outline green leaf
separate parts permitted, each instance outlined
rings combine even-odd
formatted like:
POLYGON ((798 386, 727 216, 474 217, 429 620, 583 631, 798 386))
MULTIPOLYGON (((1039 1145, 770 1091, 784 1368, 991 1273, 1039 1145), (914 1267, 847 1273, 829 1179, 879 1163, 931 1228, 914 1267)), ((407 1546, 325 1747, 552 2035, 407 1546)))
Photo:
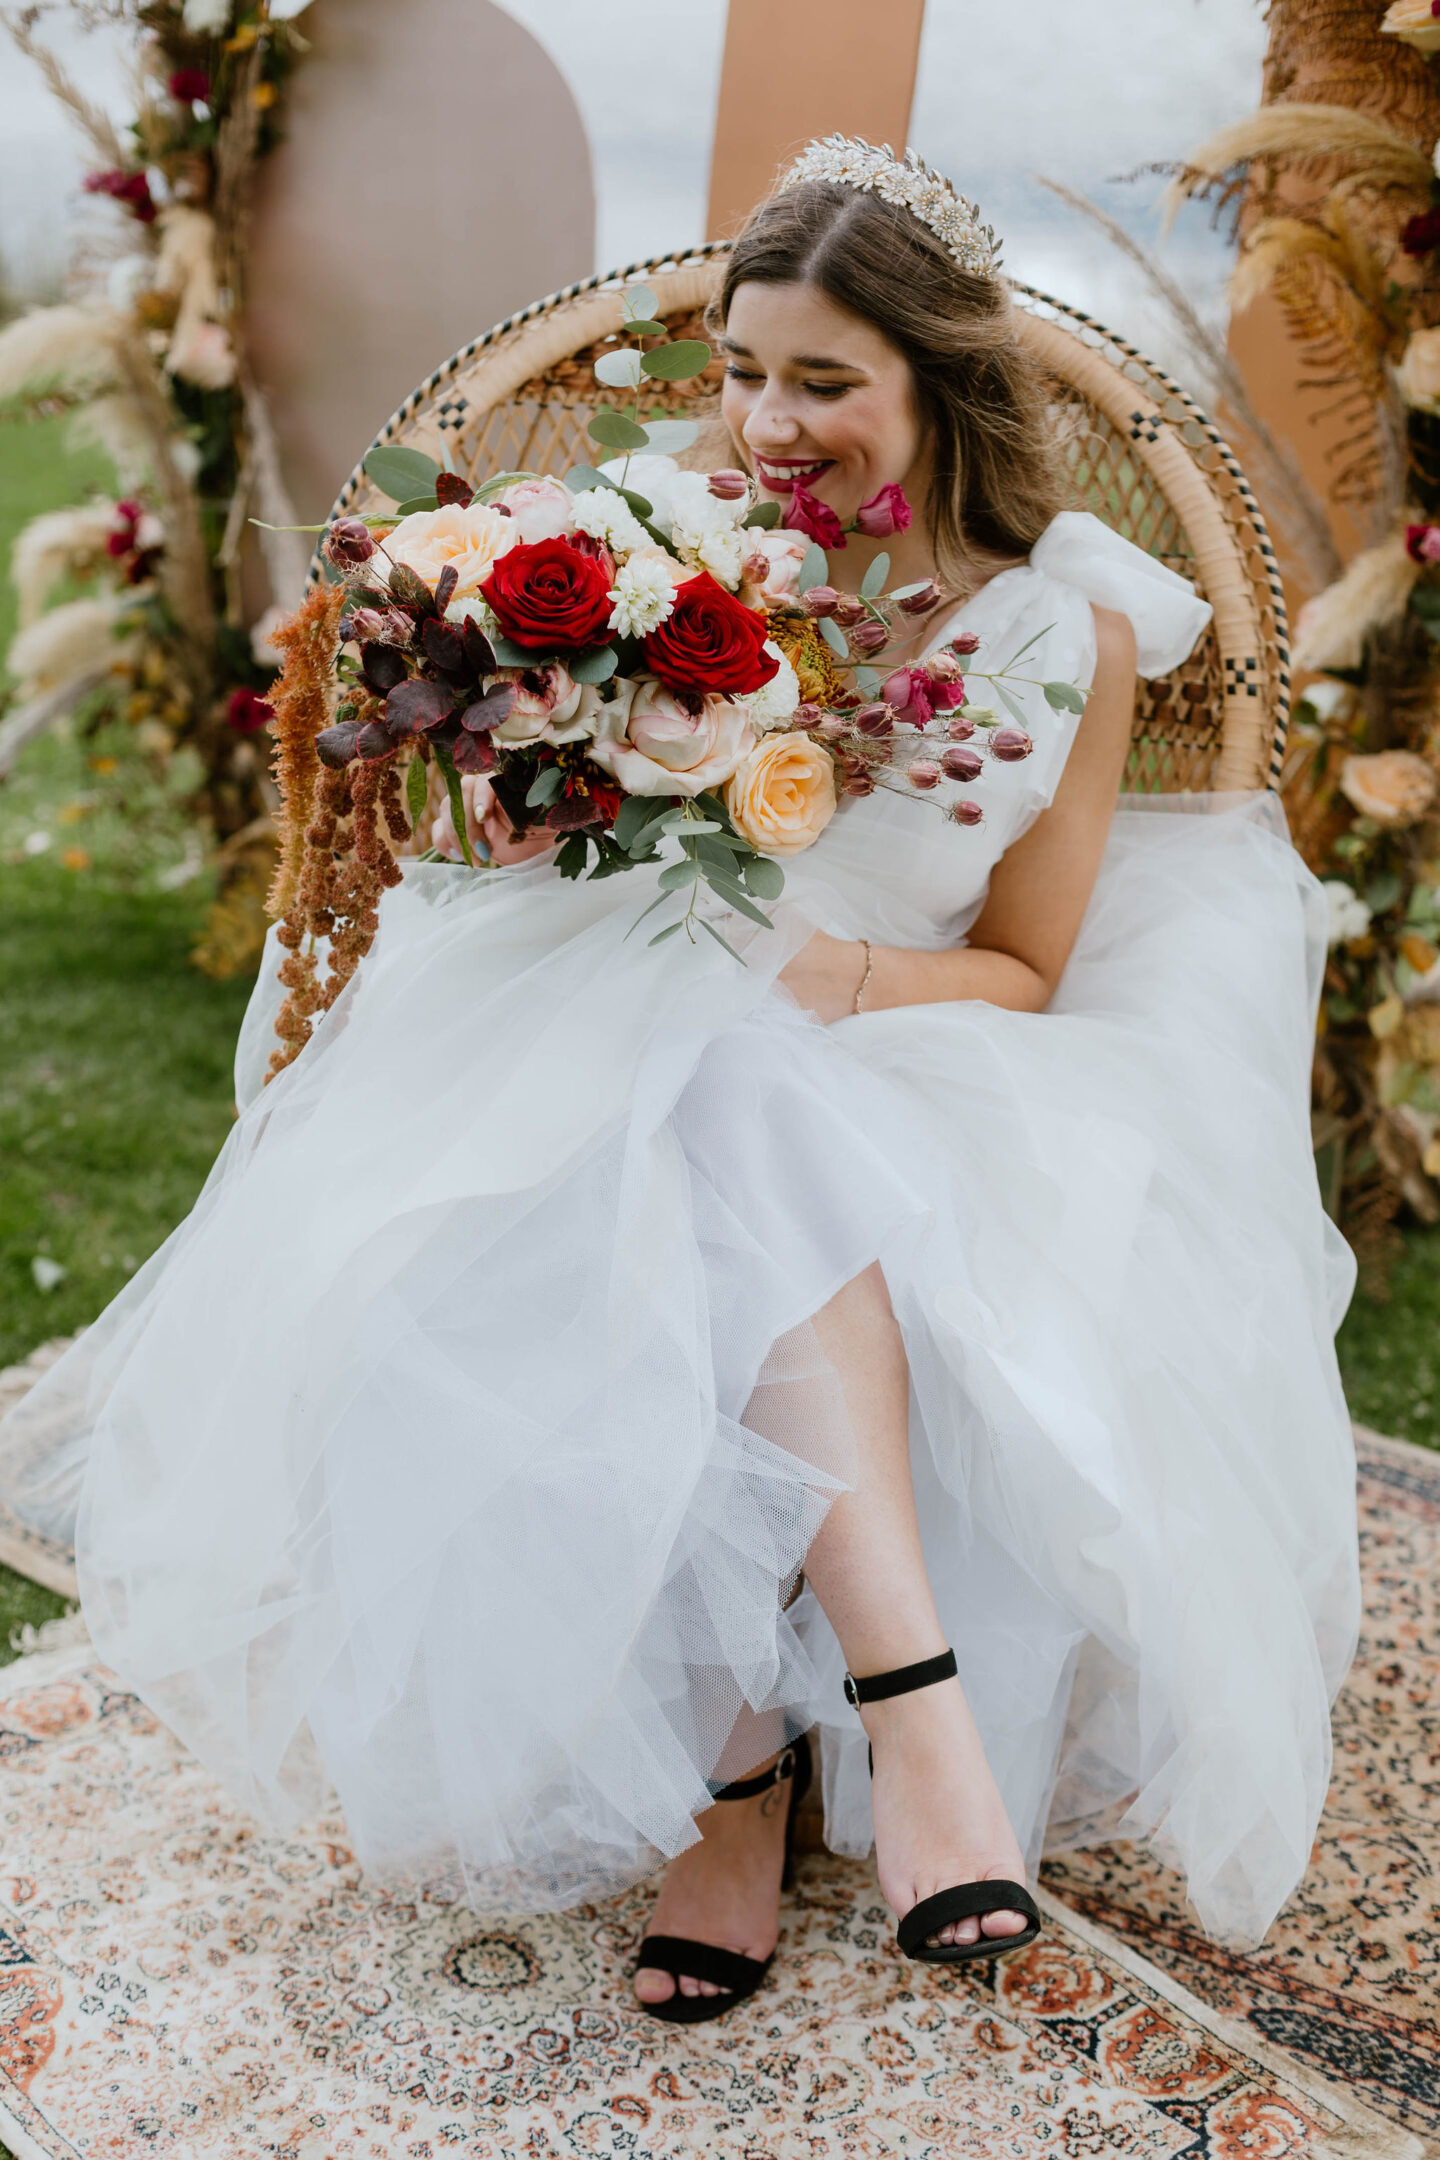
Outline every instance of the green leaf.
POLYGON ((820 618, 817 627, 822 638, 832 650, 843 659, 848 659, 848 647, 843 634, 830 618, 820 618))
POLYGON ((999 679, 995 677, 992 681, 992 689, 1005 706, 1007 710, 1020 726, 1028 730, 1029 722, 1023 707, 999 679))
POLYGON ((692 421, 664 419, 651 421, 645 424, 646 445, 653 452, 666 455, 677 455, 691 447, 699 439, 699 425, 692 421))
POLYGON ((646 429, 614 409, 602 406, 590 419, 587 431, 595 441, 611 449, 629 451, 646 448, 650 442, 646 429))
POLYGON ((626 941, 631 936, 648 915, 663 903, 668 896, 662 891, 641 911, 625 934, 626 941))
POLYGON ((1431 622, 1440 619, 1440 586, 1427 582, 1416 584, 1412 590, 1409 602, 1410 611, 1425 623, 1428 629, 1431 622))
POLYGON ((560 845, 555 857, 555 866, 564 878, 574 880, 582 876, 588 855, 588 842, 583 834, 573 833, 560 845))
POLYGON ((428 776, 423 758, 415 754, 408 765, 406 780, 406 796, 407 806, 412 825, 417 826, 425 810, 428 793, 428 776))
POLYGON ((560 794, 564 784, 564 771, 559 765, 550 765, 542 768, 528 788, 525 799, 526 806, 532 808, 549 806, 560 794))
POLYGON ((775 927, 770 918, 751 902, 738 885, 706 872, 706 881, 724 902, 742 915, 768 929, 775 927))
POLYGON ((742 956, 713 924, 701 915, 699 919, 702 928, 733 958, 743 966, 749 965, 742 956))
POLYGON ((785 878, 782 866, 771 858, 757 854, 743 865, 742 874, 747 889, 758 898, 772 902, 780 897, 784 888, 785 878))
POLYGON ((648 942, 651 947, 659 944, 675 934, 683 928, 685 922, 683 917, 654 934, 648 942))
POLYGON ((608 388, 629 389, 637 387, 641 378, 643 356, 638 348, 628 346, 601 355, 593 364, 593 371, 597 380, 608 388))
POLYGON ((1084 713, 1087 699, 1075 686, 1059 681, 1044 683, 1042 687, 1047 702, 1054 710, 1065 710, 1076 713, 1084 713))
POLYGON ((933 580, 926 579, 917 581, 892 589, 890 598, 897 600, 909 597, 925 589, 933 580))
POLYGON ((665 381, 685 380, 702 373, 711 360, 711 347, 703 341, 684 339, 661 345, 643 356, 641 366, 646 376, 665 381))
POLYGON ((644 828, 652 822, 659 822, 669 811, 668 799, 639 796, 626 796, 618 812, 613 830, 616 844, 628 850, 638 839, 644 828))
POLYGON ((642 283, 638 283, 626 289, 623 295, 623 308, 627 318, 642 316, 653 319, 657 305, 656 297, 651 289, 642 283))
POLYGON ((664 336, 668 334, 667 325, 655 318, 627 318, 625 328, 630 335, 635 337, 664 336))
POLYGON ((883 679, 880 674, 867 666, 857 665, 854 670, 855 679, 857 688, 867 695, 878 692, 883 679))
POLYGON ((741 522, 741 529, 756 528, 768 530, 778 527, 781 521, 782 509, 779 503, 770 501, 755 504, 741 522))
POLYGON ((433 747, 433 754, 445 781, 455 830, 465 863, 472 869, 476 866, 467 832, 464 802, 460 779, 449 750, 437 742, 433 747))
POLYGON ((432 511, 438 507, 437 499, 433 493, 427 496, 416 496, 397 504, 396 517, 405 517, 418 512, 432 511))
POLYGON ((658 885, 663 892, 671 892, 693 883, 699 873, 697 863, 688 857, 683 861, 669 865, 659 874, 658 885))
POLYGON ((525 648, 498 634, 489 640, 497 662, 500 667, 531 669, 547 665, 547 657, 525 648))
POLYGON ((863 598, 874 598, 882 592, 890 569, 890 555, 883 550, 872 562, 863 577, 859 589, 859 595, 863 598))
POLYGON ((371 451, 363 462, 363 470, 380 491, 398 503, 426 493, 433 498, 436 480, 441 469, 436 461, 418 450, 399 446, 381 446, 371 451))
POLYGON ((564 484, 573 493, 579 493, 598 487, 614 487, 615 483, 593 466, 581 463, 565 475, 564 484))
POLYGON ((523 480, 535 479, 541 476, 529 471, 516 471, 503 473, 493 476, 475 491, 475 500, 482 503, 488 503, 491 498, 509 486, 523 480))
POLYGON ((828 563, 824 550, 812 541, 803 556, 798 576, 798 590, 802 595, 814 585, 827 583, 828 577, 828 563))
POLYGON ((1363 898, 1374 914, 1380 914, 1389 910, 1400 897, 1403 889, 1401 878, 1393 871, 1378 872, 1364 888, 1363 898))
POLYGON ((1005 664, 1005 668, 1010 668, 1043 637, 1055 626, 1052 622, 1033 634, 1010 658, 1005 664))
POLYGON ((610 647, 601 647, 568 657, 565 664, 573 680, 579 683, 595 685, 606 681, 616 672, 617 660, 615 652, 610 647))

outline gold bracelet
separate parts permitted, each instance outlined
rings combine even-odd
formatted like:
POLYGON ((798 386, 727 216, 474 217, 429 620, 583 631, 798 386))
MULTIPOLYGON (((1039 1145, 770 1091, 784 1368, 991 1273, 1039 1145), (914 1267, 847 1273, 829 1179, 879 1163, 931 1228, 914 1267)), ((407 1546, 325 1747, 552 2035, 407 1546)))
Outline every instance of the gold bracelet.
POLYGON ((855 994, 852 1013, 858 1015, 862 1009, 862 999, 870 980, 873 968, 873 952, 870 940, 861 937, 858 941, 865 948, 865 969, 855 994))

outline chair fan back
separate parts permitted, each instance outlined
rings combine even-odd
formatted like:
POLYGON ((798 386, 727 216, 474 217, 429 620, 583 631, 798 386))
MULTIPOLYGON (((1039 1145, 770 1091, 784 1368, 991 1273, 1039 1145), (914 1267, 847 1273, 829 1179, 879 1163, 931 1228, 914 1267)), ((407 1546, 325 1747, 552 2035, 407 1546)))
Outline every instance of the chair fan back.
MULTIPOLYGON (((1126 787, 1144 793, 1263 788, 1277 782, 1289 708, 1287 623, 1276 560, 1255 498, 1218 430, 1178 385, 1124 340, 1078 311, 1017 284, 1022 326, 1053 394, 1075 503, 1192 581, 1215 610, 1212 624, 1192 655, 1168 676, 1139 684, 1126 787)), ((559 475, 593 457, 585 426, 598 398, 591 363, 621 323, 623 286, 642 278, 656 293, 659 315, 675 335, 698 335, 725 246, 722 242, 569 287, 508 318, 455 354, 415 389, 375 440, 424 449, 476 483, 498 471, 525 469, 559 475)), ((701 378, 653 385, 652 406, 676 417, 707 409, 718 387, 718 361, 701 378)), ((339 495, 332 516, 385 506, 358 465, 339 495)))

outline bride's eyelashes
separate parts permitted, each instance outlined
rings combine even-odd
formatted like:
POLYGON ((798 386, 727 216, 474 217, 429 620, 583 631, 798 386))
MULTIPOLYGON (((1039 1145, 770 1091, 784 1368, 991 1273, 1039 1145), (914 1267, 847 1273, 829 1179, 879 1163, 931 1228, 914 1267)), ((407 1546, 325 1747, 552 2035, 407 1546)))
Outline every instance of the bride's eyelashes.
MULTIPOLYGON (((854 386, 842 384, 802 384, 801 388, 808 394, 832 402, 854 386)), ((726 374, 729 379, 741 384, 761 384, 765 378, 757 374, 742 370, 732 363, 726 366, 726 374)))

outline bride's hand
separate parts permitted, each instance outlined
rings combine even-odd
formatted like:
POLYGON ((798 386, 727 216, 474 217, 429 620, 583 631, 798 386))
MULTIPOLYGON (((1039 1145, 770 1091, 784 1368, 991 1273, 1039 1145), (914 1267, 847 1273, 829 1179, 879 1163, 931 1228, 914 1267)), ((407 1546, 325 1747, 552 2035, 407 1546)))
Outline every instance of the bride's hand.
POLYGON ((865 974, 867 952, 859 940, 841 940, 818 931, 778 977, 800 1005, 826 1024, 852 1014, 856 993, 865 974))
MULTIPOLYGON (((482 844, 496 864, 512 864, 528 860, 549 850, 555 843, 551 834, 533 834, 519 842, 511 840, 509 819, 496 803, 491 783, 477 775, 462 775, 460 783, 466 818, 467 835, 478 859, 482 844)), ((437 850, 452 860, 463 860, 447 795, 433 826, 433 843, 437 850)))

